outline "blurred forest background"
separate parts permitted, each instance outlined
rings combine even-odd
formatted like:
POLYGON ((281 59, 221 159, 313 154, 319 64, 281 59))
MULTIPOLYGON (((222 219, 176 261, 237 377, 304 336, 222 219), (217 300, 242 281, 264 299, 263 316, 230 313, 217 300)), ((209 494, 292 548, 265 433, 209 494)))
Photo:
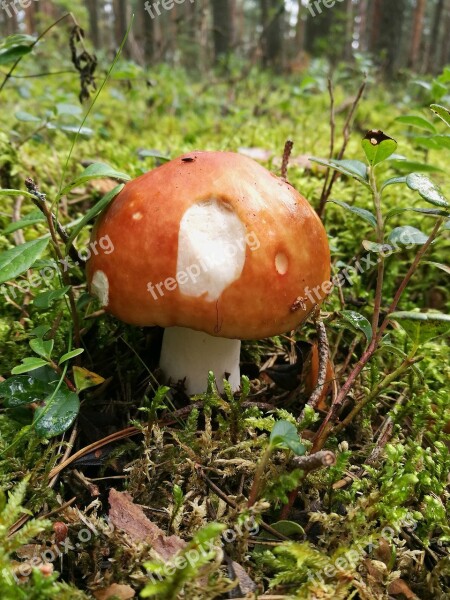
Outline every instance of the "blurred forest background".
POLYGON ((227 67, 231 61, 243 60, 279 71, 295 73, 305 71, 312 57, 327 57, 333 65, 354 60, 369 53, 388 78, 404 69, 422 73, 438 73, 450 60, 450 0, 335 0, 291 0, 183 0, 164 0, 164 5, 171 9, 154 8, 155 0, 74 0, 1 0, 0 5, 0 35, 4 36, 19 32, 33 34, 39 32, 69 9, 74 11, 98 52, 110 58, 121 44, 134 13, 135 19, 124 50, 125 57, 141 65, 151 66, 162 62, 202 72, 215 64, 227 67))

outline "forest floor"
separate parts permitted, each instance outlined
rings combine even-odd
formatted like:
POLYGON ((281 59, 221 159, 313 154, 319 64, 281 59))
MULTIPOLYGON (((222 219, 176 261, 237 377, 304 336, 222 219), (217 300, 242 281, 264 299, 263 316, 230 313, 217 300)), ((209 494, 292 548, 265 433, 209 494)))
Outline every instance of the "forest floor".
MULTIPOLYGON (((450 598, 449 513, 450 348, 446 320, 423 324, 412 317, 392 321, 373 357, 352 386, 341 420, 360 407, 346 427, 331 432, 316 470, 295 458, 286 441, 290 423, 308 453, 329 408, 334 385, 317 410, 309 409, 297 420, 311 392, 306 383, 311 347, 316 341, 316 326, 312 321, 293 335, 242 343, 243 392, 220 396, 211 381, 207 393, 189 400, 180 389, 163 388, 157 367, 162 330, 132 328, 103 313, 87 293, 84 272, 72 262, 68 272, 80 320, 83 354, 59 360, 73 349, 74 322, 58 262, 50 244, 31 269, 41 274, 26 293, 16 286, 31 274, 6 279, 0 295, 0 474, 1 488, 9 493, 0 498, 0 598, 11 599, 146 597, 196 600, 233 597, 360 599, 403 598, 439 599, 450 598), (52 406, 52 419, 35 419, 58 367, 65 396, 52 406), (261 460, 264 467, 253 506, 247 501, 261 460), (295 385, 283 385, 282 367, 290 364, 296 372, 295 385), (35 370, 17 369, 32 353, 43 364, 35 370), (291 340, 303 342, 304 377, 291 340), (288 515, 282 508, 296 488, 300 490, 288 515), (278 445, 272 432, 278 421, 286 426, 278 445), (260 372, 269 365, 271 377, 260 372)), ((162 66, 150 74, 120 61, 95 103, 68 160, 75 133, 87 108, 78 103, 79 85, 76 74, 10 80, 0 94, 0 188, 26 190, 25 179, 32 178, 56 209, 59 222, 69 230, 117 183, 111 178, 82 179, 85 167, 101 162, 132 178, 193 149, 237 151, 248 154, 279 175, 285 140, 295 141, 287 178, 317 208, 327 171, 308 157, 330 157, 330 102, 325 65, 313 63, 309 72, 285 79, 256 71, 198 82, 181 71, 162 66), (64 195, 59 191, 73 180, 78 184, 64 195)), ((434 100, 444 104, 449 90, 420 86, 406 78, 389 91, 372 76, 357 109, 344 158, 365 162, 361 141, 367 131, 380 129, 397 141, 396 158, 385 161, 378 170, 380 181, 414 171, 428 174, 450 199, 445 125, 428 108, 434 100)), ((376 269, 356 274, 321 307, 338 387, 343 385, 370 342, 376 269)), ((330 241, 334 273, 377 249, 370 216, 357 210, 373 211, 371 190, 340 172, 329 200, 327 205, 325 223, 330 241)), ((405 184, 388 186, 383 197, 387 239, 395 228, 410 227, 421 232, 413 248, 400 249, 387 258, 381 308, 383 319, 413 259, 432 231, 437 216, 411 210, 418 206, 433 209, 405 184)), ((444 225, 402 297, 398 311, 449 314, 449 227, 444 225)), ((0 253, 48 234, 48 228, 31 197, 0 194, 0 253), (11 222, 26 219, 17 229, 11 222)), ((344 125, 362 81, 359 71, 342 68, 335 73, 335 149, 340 150, 344 125)), ((57 70, 57 58, 25 59, 21 74, 57 70)), ((88 246, 90 226, 81 230, 75 243, 79 250, 88 246)))

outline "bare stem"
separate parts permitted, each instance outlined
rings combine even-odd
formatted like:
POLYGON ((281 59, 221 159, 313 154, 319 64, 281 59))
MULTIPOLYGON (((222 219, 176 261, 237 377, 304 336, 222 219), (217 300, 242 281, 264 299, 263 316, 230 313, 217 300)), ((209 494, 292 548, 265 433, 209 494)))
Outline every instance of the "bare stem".
POLYGON ((80 347, 81 340, 79 319, 76 304, 75 297, 69 276, 65 269, 66 260, 61 251, 55 225, 55 219, 45 200, 45 196, 39 192, 37 186, 31 179, 26 179, 26 185, 28 190, 36 199, 36 203, 47 219, 50 234, 60 267, 61 275, 64 284, 69 287, 68 295, 74 327, 74 338, 76 347, 80 347))
MULTIPOLYGON (((383 254, 380 254, 378 261, 378 266, 377 281, 374 304, 374 310, 372 322, 372 335, 375 336, 378 328, 381 309, 383 285, 384 281, 385 261, 383 254)), ((381 196, 378 190, 374 169, 374 166, 370 170, 370 182, 372 191, 377 223, 376 234, 378 244, 382 245, 384 241, 384 222, 381 203, 381 196)))
POLYGON ((403 294, 412 277, 416 271, 422 259, 437 236, 445 218, 441 218, 436 222, 435 226, 426 243, 421 247, 397 291, 384 320, 368 347, 350 374, 347 380, 334 400, 332 405, 324 421, 315 436, 311 452, 316 452, 322 449, 327 440, 344 402, 348 394, 356 380, 375 352, 390 321, 390 316, 394 313, 403 294))

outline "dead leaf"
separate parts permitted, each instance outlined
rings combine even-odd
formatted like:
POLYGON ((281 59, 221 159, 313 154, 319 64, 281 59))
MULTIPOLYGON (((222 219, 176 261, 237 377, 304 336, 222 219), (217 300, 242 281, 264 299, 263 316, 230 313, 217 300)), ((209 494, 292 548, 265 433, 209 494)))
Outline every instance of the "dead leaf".
POLYGON ((228 568, 230 579, 238 582, 238 586, 231 590, 230 594, 232 598, 236 598, 246 596, 247 594, 254 593, 257 589, 257 585, 251 578, 240 564, 227 558, 228 568))
POLYGON ((378 548, 376 552, 376 558, 382 562, 387 565, 389 564, 392 556, 392 551, 389 543, 385 539, 381 538, 379 544, 378 548))
POLYGON ((390 584, 388 589, 388 593, 392 595, 398 595, 402 594, 409 600, 417 599, 418 597, 414 594, 405 581, 401 579, 397 579, 390 584))
POLYGON ((148 519, 141 508, 133 503, 131 496, 126 493, 121 493, 114 489, 110 489, 109 500, 110 507, 109 516, 114 526, 123 531, 130 537, 133 542, 148 542, 152 547, 163 560, 169 560, 181 550, 185 548, 186 544, 182 539, 174 535, 168 536, 155 524, 148 519))
POLYGON ((120 600, 128 600, 135 597, 135 592, 130 586, 126 585, 116 584, 112 584, 106 588, 93 592, 94 597, 98 600, 108 600, 111 598, 117 598, 120 600))

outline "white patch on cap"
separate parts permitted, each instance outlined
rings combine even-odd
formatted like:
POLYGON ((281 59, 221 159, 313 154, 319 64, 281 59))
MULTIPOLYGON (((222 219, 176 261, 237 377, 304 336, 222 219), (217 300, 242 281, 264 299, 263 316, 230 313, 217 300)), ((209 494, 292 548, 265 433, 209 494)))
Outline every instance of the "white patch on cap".
POLYGON ((178 248, 177 271, 179 277, 181 273, 187 274, 187 281, 180 284, 179 289, 182 294, 192 297, 200 297, 204 295, 207 301, 214 302, 219 298, 224 290, 241 276, 244 267, 246 254, 245 227, 231 207, 215 199, 211 199, 192 206, 188 209, 181 220, 179 233, 178 248))
POLYGON ((133 214, 133 217, 132 215, 133 220, 141 220, 143 218, 143 214, 140 212, 136 212, 138 213, 133 214))
POLYGON ((96 296, 99 300, 102 306, 106 307, 109 303, 109 282, 107 277, 104 272, 99 270, 94 273, 91 284, 91 293, 96 296))
POLYGON ((280 275, 284 275, 287 273, 289 264, 288 257, 283 253, 278 253, 275 259, 275 266, 277 271, 280 275))

